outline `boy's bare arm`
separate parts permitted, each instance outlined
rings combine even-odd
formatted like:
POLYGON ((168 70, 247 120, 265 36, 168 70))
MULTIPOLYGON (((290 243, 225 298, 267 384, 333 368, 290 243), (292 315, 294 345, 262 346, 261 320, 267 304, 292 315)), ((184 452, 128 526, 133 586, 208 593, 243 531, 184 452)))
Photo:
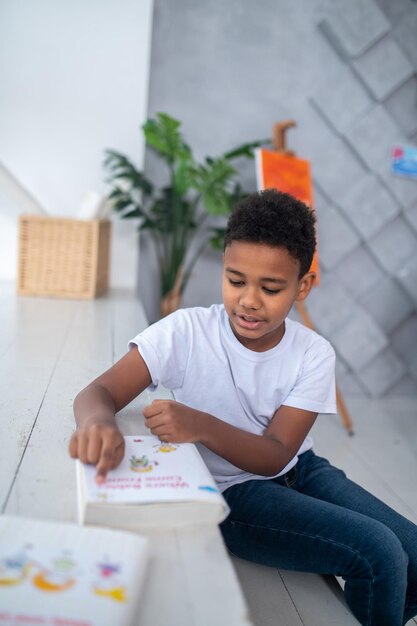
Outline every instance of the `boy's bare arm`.
POLYGON ((273 476, 280 472, 294 456, 314 423, 317 413, 286 406, 279 407, 268 427, 262 435, 253 434, 228 424, 209 414, 195 410, 177 402, 162 400, 157 400, 144 409, 145 422, 152 432, 163 440, 174 442, 199 442, 244 471, 266 476, 273 476))
POLYGON ((117 426, 114 415, 144 390, 152 381, 147 367, 138 350, 131 350, 111 368, 96 379, 78 394, 74 402, 74 412, 78 428, 71 438, 69 446, 70 455, 74 458, 78 458, 83 462, 96 465, 98 483, 103 481, 109 469, 116 467, 123 458, 124 450, 124 439, 117 426))

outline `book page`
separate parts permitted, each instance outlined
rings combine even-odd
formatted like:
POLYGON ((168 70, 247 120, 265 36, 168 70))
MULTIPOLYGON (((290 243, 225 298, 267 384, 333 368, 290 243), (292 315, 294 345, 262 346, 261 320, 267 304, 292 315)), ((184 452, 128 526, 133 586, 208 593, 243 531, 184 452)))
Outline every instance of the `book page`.
POLYGON ((102 486, 98 486, 95 480, 96 471, 94 466, 84 465, 86 498, 89 502, 104 503, 116 502, 121 503, 183 501, 192 501, 221 502, 223 499, 212 477, 201 458, 195 446, 188 443, 178 444, 162 443, 156 436, 125 436, 126 447, 124 459, 117 469, 109 471, 106 481, 102 486))
POLYGON ((129 626, 138 605, 140 589, 148 560, 148 539, 125 532, 94 528, 82 528, 75 525, 41 521, 9 516, 0 516, 0 625, 17 624, 51 626, 129 626))

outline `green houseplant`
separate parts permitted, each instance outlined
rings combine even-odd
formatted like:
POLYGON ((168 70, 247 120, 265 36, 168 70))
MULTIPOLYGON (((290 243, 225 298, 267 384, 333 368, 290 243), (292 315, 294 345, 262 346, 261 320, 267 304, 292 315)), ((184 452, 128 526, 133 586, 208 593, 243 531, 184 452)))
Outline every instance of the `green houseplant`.
POLYGON ((158 260, 161 288, 161 314, 166 315, 179 307, 182 295, 195 263, 205 248, 210 244, 215 248, 221 248, 223 241, 224 225, 219 217, 228 214, 233 204, 244 194, 237 180, 239 175, 232 162, 239 157, 253 158, 253 148, 267 144, 269 140, 251 142, 240 146, 216 158, 207 157, 203 163, 198 163, 182 135, 179 121, 164 113, 158 113, 154 119, 148 119, 143 128, 146 143, 164 163, 168 173, 168 183, 159 189, 124 155, 113 150, 106 150, 104 165, 108 175, 107 181, 110 185, 109 197, 115 210, 124 218, 141 218, 139 229, 148 231, 154 243, 158 260), (190 254, 190 245, 198 234, 198 244, 190 254))

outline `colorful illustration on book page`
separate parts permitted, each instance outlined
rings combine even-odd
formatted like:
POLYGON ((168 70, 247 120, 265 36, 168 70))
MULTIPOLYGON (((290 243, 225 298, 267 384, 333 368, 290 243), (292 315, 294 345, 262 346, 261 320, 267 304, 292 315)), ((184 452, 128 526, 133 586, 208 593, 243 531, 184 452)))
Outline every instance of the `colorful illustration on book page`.
POLYGON ((167 443, 162 442, 159 444, 152 446, 157 448, 156 452, 168 453, 173 452, 177 450, 179 446, 166 442, 167 443))
MULTIPOLYGON (((178 449, 179 446, 168 442, 161 442, 160 440, 160 442, 154 445, 153 444, 153 448, 157 448, 156 452, 157 451, 161 452, 166 453, 172 452, 178 449)), ((138 437, 134 437, 133 439, 133 443, 143 443, 144 440, 138 437)))
POLYGON ((0 559, 0 586, 13 586, 22 583, 28 576, 31 569, 31 564, 25 551, 20 551, 16 553, 0 559))
POLYGON ((9 516, 0 516, 0 626, 117 626, 131 623, 142 582, 148 557, 147 540, 132 534, 97 528, 82 528, 74 524, 59 523, 9 516))
POLYGON ((131 455, 129 463, 130 463, 130 469, 135 472, 140 473, 151 472, 158 463, 157 461, 149 461, 148 455, 143 455, 140 457, 136 457, 135 455, 131 455))
POLYGON ((76 582, 76 564, 69 554, 64 552, 49 558, 45 556, 41 559, 36 559, 32 553, 31 555, 32 545, 27 545, 15 553, 0 559, 0 586, 6 586, 17 585, 29 581, 38 589, 43 592, 50 593, 65 591, 73 587, 76 582))
POLYGON ((97 564, 97 579, 93 584, 93 591, 96 595, 106 597, 118 602, 126 602, 126 587, 120 580, 120 566, 107 559, 97 564))
POLYGON ((78 585, 98 596, 105 597, 117 602, 125 602, 127 596, 126 585, 122 579, 120 565, 111 562, 108 557, 97 563, 91 570, 77 560, 70 550, 56 550, 49 553, 45 550, 39 551, 32 544, 26 544, 22 548, 12 549, 5 555, 0 555, 0 589, 6 587, 10 588, 22 585, 28 586, 44 594, 55 595, 68 591, 78 585))
POLYGON ((97 484, 95 478, 95 468, 90 465, 83 465, 82 470, 85 481, 86 496, 87 502, 107 504, 120 503, 186 501, 213 501, 219 492, 208 471, 193 444, 174 444, 162 442, 155 436, 126 436, 125 441, 125 455, 119 466, 108 473, 106 480, 101 486, 97 484))
MULTIPOLYGON (((151 472, 155 467, 159 465, 158 461, 152 460, 150 461, 147 455, 145 453, 140 457, 136 457, 135 455, 131 455, 129 462, 130 464, 130 469, 135 472, 140 473, 151 472)), ((176 451, 179 447, 168 443, 162 443, 152 446, 155 448, 157 448, 155 452, 160 452, 165 454, 176 451)))
POLYGON ((70 555, 64 553, 52 559, 47 565, 39 564, 39 570, 34 576, 32 580, 33 584, 40 590, 44 592, 53 593, 64 591, 74 586, 76 582, 76 577, 77 572, 76 563, 70 555))
POLYGON ((200 490, 206 491, 208 492, 219 493, 219 491, 216 487, 209 485, 202 485, 198 486, 199 491, 200 490))

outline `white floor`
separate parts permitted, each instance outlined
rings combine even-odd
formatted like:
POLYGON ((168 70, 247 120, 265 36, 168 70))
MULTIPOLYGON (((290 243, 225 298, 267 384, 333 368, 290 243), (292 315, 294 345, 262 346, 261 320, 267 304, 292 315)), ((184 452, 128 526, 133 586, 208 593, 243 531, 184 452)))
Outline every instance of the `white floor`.
MULTIPOLYGON (((0 432, 3 444, 0 460, 0 509, 5 513, 69 520, 75 517, 75 491, 72 466, 67 455, 67 442, 74 426, 71 406, 73 397, 78 390, 125 352, 127 340, 138 331, 143 315, 140 304, 136 301, 129 303, 122 298, 99 299, 95 301, 77 302, 15 297, 13 288, 0 285, 0 432), (60 494, 56 501, 50 497, 51 492, 60 494)), ((374 400, 354 396, 345 398, 354 423, 355 435, 349 438, 338 417, 320 416, 314 428, 315 450, 342 468, 355 480, 417 523, 417 397, 403 397, 374 400)), ((233 559, 234 564, 250 609, 251 620, 255 626, 353 626, 357 623, 344 604, 340 588, 335 580, 318 576, 276 570, 233 559)), ((163 626, 178 624, 229 626, 233 623, 247 623, 237 585, 232 597, 222 601, 219 592, 227 579, 232 589, 234 574, 229 562, 222 553, 223 545, 213 544, 211 581, 217 585, 215 594, 206 595, 208 579, 201 581, 201 592, 198 598, 192 585, 200 580, 189 551, 181 566, 191 592, 178 602, 184 579, 179 574, 172 576, 172 592, 165 605, 147 602, 142 625, 163 626), (210 619, 213 609, 220 606, 222 617, 228 615, 226 622, 210 619), (176 605, 175 619, 171 614, 176 605)), ((167 574, 166 560, 161 559, 161 577, 167 574)), ((161 547, 161 556, 173 550, 175 546, 161 547)), ((151 600, 161 594, 156 584, 151 600)))
MULTIPOLYGON (((76 301, 40 298, 17 298, 14 289, 0 283, 0 440, 2 444, 0 459, 0 511, 5 514, 67 522, 76 522, 76 487, 74 462, 68 455, 68 441, 74 429, 72 403, 76 393, 90 381, 126 352, 128 340, 145 327, 147 322, 140 302, 135 298, 115 293, 95 301, 76 301)), ((142 531, 150 539, 150 560, 134 626, 249 626, 246 603, 218 528, 215 523, 162 530, 142 531)), ((140 397, 119 413, 119 425, 125 434, 139 434, 146 431, 141 414, 145 398, 140 397)), ((7 588, 3 587, 0 603, 1 609, 7 609, 7 588)), ((10 626, 11 622, 2 620, 0 615, 0 623, 10 626)), ((22 611, 31 608, 23 604, 22 611)))
MULTIPOLYGON (((334 464, 345 470, 349 476, 403 514, 417 523, 417 397, 390 397, 376 400, 355 396, 345 398, 354 423, 355 433, 353 437, 348 437, 337 416, 319 416, 313 431, 316 453, 326 456, 334 464)), ((345 605, 339 584, 332 578, 277 570, 248 563, 239 559, 233 559, 255 626, 353 626, 358 624, 345 605)), ((417 619, 409 622, 410 626, 417 623, 417 619)))

